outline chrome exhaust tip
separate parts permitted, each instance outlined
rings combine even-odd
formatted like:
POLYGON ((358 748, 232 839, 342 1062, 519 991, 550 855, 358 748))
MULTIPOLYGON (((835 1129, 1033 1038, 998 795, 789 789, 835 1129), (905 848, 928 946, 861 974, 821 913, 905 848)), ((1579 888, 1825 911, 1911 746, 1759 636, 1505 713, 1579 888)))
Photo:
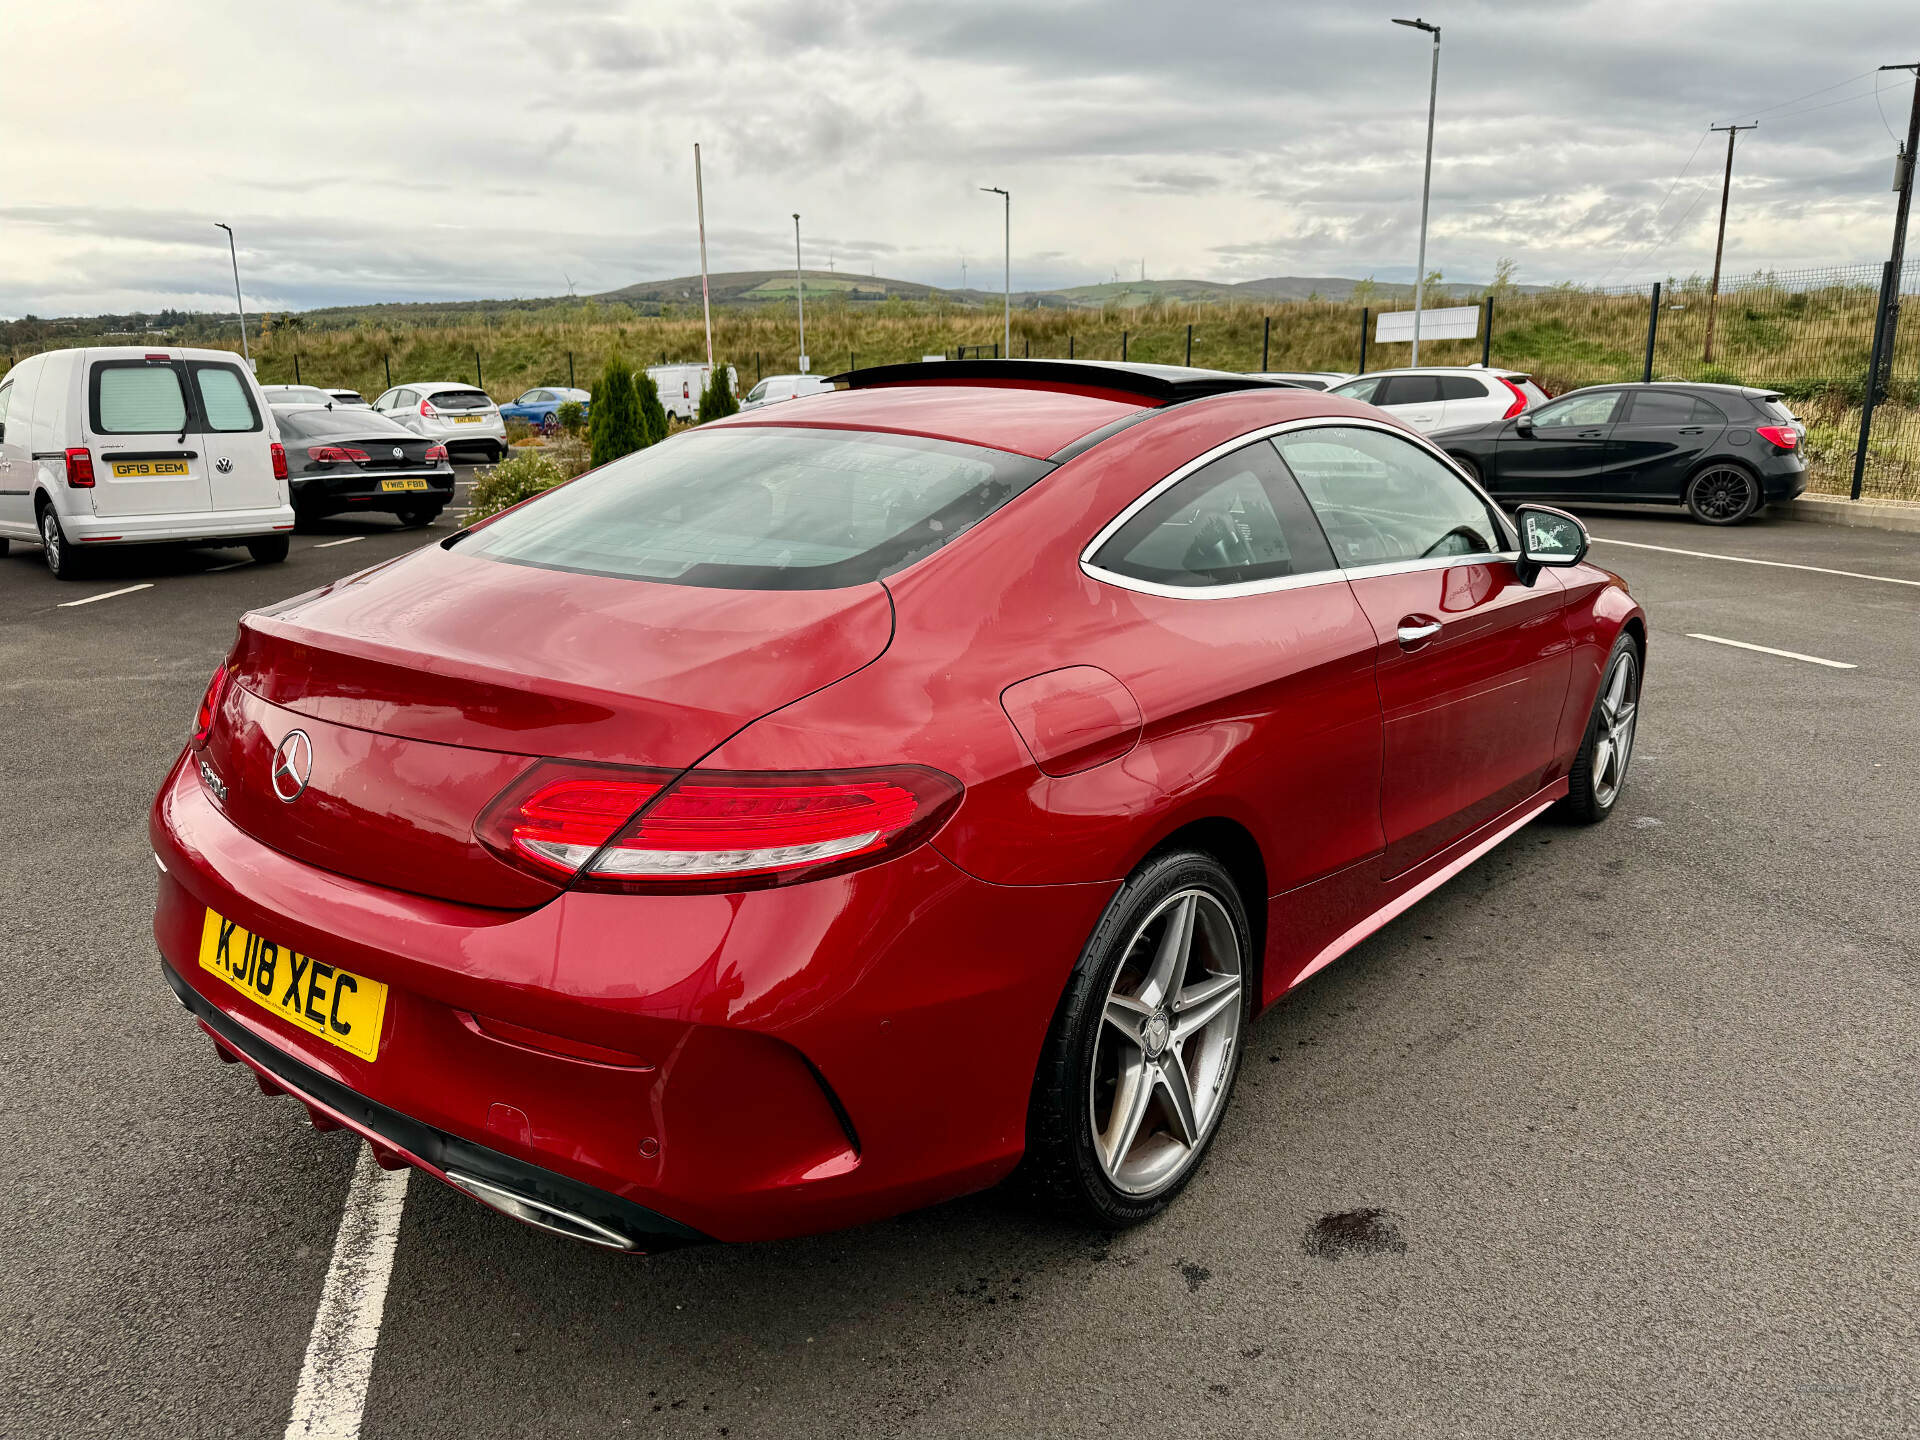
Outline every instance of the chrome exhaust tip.
POLYGON ((575 1213, 477 1178, 454 1171, 446 1171, 447 1180, 482 1203, 524 1223, 586 1243, 627 1252, 638 1252, 639 1248, 632 1239, 619 1231, 575 1213))

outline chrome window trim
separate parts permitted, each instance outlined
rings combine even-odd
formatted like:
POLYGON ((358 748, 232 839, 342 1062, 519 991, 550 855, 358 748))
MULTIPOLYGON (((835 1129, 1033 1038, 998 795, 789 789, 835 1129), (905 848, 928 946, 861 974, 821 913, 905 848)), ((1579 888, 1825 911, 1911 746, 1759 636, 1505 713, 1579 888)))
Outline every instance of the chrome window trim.
POLYGON ((1227 440, 1187 462, 1150 487, 1099 530, 1078 556, 1081 572, 1097 582, 1140 593, 1193 600, 1228 599, 1386 575, 1445 569, 1460 565, 1520 561, 1518 540, 1503 509, 1440 448, 1421 435, 1390 424, 1361 417, 1317 416, 1264 426, 1227 440), (1428 452, 1485 504, 1502 532, 1503 550, 1494 553, 1427 558, 1309 572, 1266 580, 1211 586, 1175 586, 1137 579, 1095 565, 1092 557, 1134 515, 1199 469, 1240 449, 1283 433, 1316 428, 1367 428, 1393 435, 1428 452))

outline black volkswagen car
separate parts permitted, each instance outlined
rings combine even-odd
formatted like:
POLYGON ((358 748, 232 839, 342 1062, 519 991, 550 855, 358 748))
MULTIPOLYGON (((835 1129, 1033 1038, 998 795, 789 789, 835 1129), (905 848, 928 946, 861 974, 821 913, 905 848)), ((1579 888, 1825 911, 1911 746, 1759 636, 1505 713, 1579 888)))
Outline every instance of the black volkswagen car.
POLYGON ((292 499, 298 521, 305 523, 329 514, 367 510, 393 512, 404 527, 429 525, 452 497, 456 478, 445 446, 402 427, 366 408, 322 407, 276 408, 273 412, 287 456, 292 499))
POLYGON ((1595 386, 1574 391, 1512 418, 1435 431, 1428 437, 1468 468, 1504 506, 1526 501, 1682 504, 1701 523, 1727 525, 1746 520, 1766 504, 1788 501, 1807 489, 1803 429, 1782 403, 1779 392, 1727 385, 1658 382, 1595 386))

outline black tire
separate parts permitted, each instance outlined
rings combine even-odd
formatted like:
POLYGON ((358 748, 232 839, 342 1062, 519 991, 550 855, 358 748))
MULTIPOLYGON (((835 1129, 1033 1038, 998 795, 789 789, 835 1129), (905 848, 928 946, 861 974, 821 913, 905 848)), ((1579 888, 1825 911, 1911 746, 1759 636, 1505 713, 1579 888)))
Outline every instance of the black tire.
POLYGON ((491 453, 492 463, 498 464, 506 459, 510 452, 510 447, 503 443, 492 448, 491 453))
POLYGON ((438 517, 444 507, 438 504, 401 507, 395 513, 402 527, 411 529, 427 527, 438 517))
POLYGON ((1484 476, 1478 463, 1464 456, 1454 454, 1449 457, 1476 484, 1484 488, 1484 476))
POLYGON ((1562 818, 1577 824, 1596 824, 1612 814, 1627 777, 1637 730, 1637 712, 1640 699, 1643 657, 1633 635, 1624 632, 1617 640, 1602 672, 1601 682, 1583 739, 1569 775, 1569 794, 1555 807, 1562 818), (1631 707, 1622 723, 1610 699, 1618 672, 1625 668, 1624 703, 1631 707))
MULTIPOLYGON (((1257 972, 1244 902, 1229 872, 1213 857, 1197 851, 1174 851, 1150 857, 1131 876, 1109 904, 1086 945, 1064 992, 1040 1061, 1030 1105, 1025 1153, 1015 1183, 1037 1204, 1081 1223, 1114 1230, 1135 1225, 1162 1211, 1198 1171, 1230 1100, 1249 1018, 1257 972), (1094 1128, 1101 1102, 1099 1052, 1110 994, 1159 912, 1178 896, 1197 891, 1218 905, 1207 909, 1216 934, 1222 917, 1239 951, 1238 1021, 1205 1089, 1211 1106, 1197 1144, 1178 1147, 1185 1156, 1178 1169, 1147 1192, 1128 1193, 1113 1182, 1097 1151, 1094 1128)), ((1204 1040, 1166 1042, 1162 1031, 1163 1054, 1178 1054, 1182 1045, 1204 1040)), ((1160 1105, 1159 1092, 1149 1084, 1150 1107, 1160 1105)), ((1153 1140, 1143 1122, 1140 1133, 1153 1140)))
POLYGON ((90 568, 88 560, 76 552, 66 534, 52 505, 43 501, 39 508, 39 526, 42 538, 43 556, 49 572, 58 580, 71 581, 85 578, 90 568))
POLYGON ((284 535, 246 541, 245 546, 254 563, 267 564, 285 562, 290 552, 290 538, 284 535))
POLYGON ((1704 467, 1689 480, 1684 498, 1689 514, 1699 523, 1718 526, 1739 524, 1750 518, 1763 504, 1761 487, 1756 477, 1742 465, 1729 461, 1716 461, 1704 467))

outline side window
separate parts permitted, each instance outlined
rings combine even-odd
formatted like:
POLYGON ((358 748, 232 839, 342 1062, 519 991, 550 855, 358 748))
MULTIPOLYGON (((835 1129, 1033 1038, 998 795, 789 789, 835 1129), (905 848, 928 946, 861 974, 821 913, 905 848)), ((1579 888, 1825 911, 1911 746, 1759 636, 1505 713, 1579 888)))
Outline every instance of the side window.
POLYGON ((202 411, 210 431, 223 433, 254 431, 262 428, 260 419, 247 388, 238 370, 230 366, 213 364, 195 364, 193 371, 202 411))
POLYGON ((13 389, 13 385, 10 381, 0 387, 0 426, 4 426, 10 407, 13 389))
POLYGON ((1727 423, 1728 416, 1719 407, 1708 401, 1696 398, 1694 402, 1691 423, 1699 425, 1723 425, 1727 423))
POLYGON ((530 403, 542 403, 550 401, 555 398, 552 392, 547 390, 535 390, 527 397, 530 403))
POLYGON ((1506 532, 1494 514, 1473 490, 1437 458, 1409 440, 1368 428, 1331 426, 1281 433, 1273 441, 1301 485, 1342 567, 1357 567, 1448 556, 1496 553, 1506 549, 1506 532))
POLYGON ((1633 391, 1631 409, 1627 417, 1629 423, 1638 426, 1681 426, 1696 423, 1693 417, 1695 408, 1692 398, 1686 395, 1659 391, 1633 391))
POLYGON ((1373 402, 1385 406, 1392 406, 1433 403, 1442 399, 1439 377, 1428 375, 1398 375, 1387 377, 1383 392, 1373 402))
POLYGON ((761 380, 746 397, 747 402, 757 402, 764 398, 768 389, 769 381, 761 380))
POLYGON ((398 410, 411 408, 417 399, 411 391, 403 388, 394 392, 390 408, 398 410))
POLYGON ((1373 403, 1382 383, 1382 377, 1375 376, 1357 379, 1337 386, 1331 393, 1364 403, 1373 403))
POLYGON ((152 434, 164 432, 183 433, 187 428, 187 407, 178 372, 173 364, 152 364, 142 361, 100 362, 93 367, 91 383, 91 429, 98 434, 152 434))
POLYGON ((1572 428, 1605 424, 1612 419, 1623 392, 1604 391, 1572 396, 1531 412, 1534 426, 1543 429, 1572 428))
POLYGON ((384 410, 390 408, 394 391, 389 391, 380 395, 373 405, 376 410, 384 410))
POLYGON ((1489 392, 1484 383, 1474 377, 1449 375, 1437 377, 1440 389, 1440 399, 1449 401, 1454 400, 1485 399, 1489 392))
POLYGON ((1161 585, 1195 589, 1262 581, 1334 569, 1333 557, 1307 506, 1270 445, 1258 442, 1208 464, 1172 486, 1127 520, 1096 553, 1092 563, 1114 573, 1161 585))

